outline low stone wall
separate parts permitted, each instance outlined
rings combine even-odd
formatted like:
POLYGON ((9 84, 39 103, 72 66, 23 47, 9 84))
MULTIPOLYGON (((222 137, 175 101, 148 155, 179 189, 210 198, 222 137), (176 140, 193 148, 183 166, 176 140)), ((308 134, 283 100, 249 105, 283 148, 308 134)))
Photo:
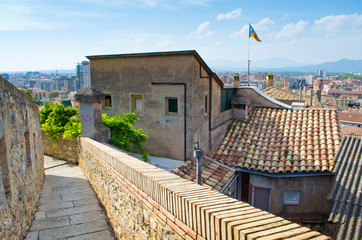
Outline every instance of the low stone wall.
POLYGON ((120 239, 213 239, 217 240, 224 239, 267 239, 282 239, 295 236, 304 239, 319 236, 319 239, 330 239, 329 237, 323 236, 319 233, 258 209, 203 186, 199 185, 134 158, 123 152, 119 151, 115 148, 95 141, 88 138, 81 138, 80 145, 81 151, 79 164, 84 172, 105 208, 116 235, 120 239))
POLYGON ((41 137, 38 106, 35 105, 32 100, 0 76, 0 239, 22 239, 24 234, 27 230, 35 213, 38 200, 44 177, 44 166, 43 149, 41 137))
POLYGON ((58 141, 54 147, 53 142, 47 135, 46 135, 44 131, 42 131, 42 139, 44 151, 44 154, 50 156, 60 159, 68 161, 68 163, 78 163, 79 155, 78 151, 79 143, 79 139, 68 140, 61 137, 59 141, 58 141))

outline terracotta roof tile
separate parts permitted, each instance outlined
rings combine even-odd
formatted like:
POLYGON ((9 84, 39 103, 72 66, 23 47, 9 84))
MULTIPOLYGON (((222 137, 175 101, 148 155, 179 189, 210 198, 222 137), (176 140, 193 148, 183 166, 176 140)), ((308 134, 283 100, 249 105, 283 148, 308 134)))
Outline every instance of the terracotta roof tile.
MULTIPOLYGON (((215 190, 220 191, 222 188, 229 180, 234 174, 235 170, 229 168, 213 160, 206 158, 202 159, 202 166, 201 183, 207 185, 215 190)), ((182 164, 172 170, 171 172, 180 176, 186 179, 196 182, 196 164, 192 161, 188 160, 182 164)))
MULTIPOLYGON (((256 108, 251 117, 249 123, 238 121, 233 121, 230 125, 221 144, 216 146, 214 159, 221 163, 226 163, 230 166, 239 167, 250 170, 272 173, 331 171, 334 165, 333 158, 339 146, 341 137, 338 116, 336 110, 326 109, 312 109, 296 110, 265 108, 256 108), (230 143, 230 135, 237 130, 242 135, 232 140, 237 147, 233 149, 231 154, 228 154, 230 149, 224 150, 224 146, 230 143)), ((207 154, 212 157, 212 152, 207 154)))

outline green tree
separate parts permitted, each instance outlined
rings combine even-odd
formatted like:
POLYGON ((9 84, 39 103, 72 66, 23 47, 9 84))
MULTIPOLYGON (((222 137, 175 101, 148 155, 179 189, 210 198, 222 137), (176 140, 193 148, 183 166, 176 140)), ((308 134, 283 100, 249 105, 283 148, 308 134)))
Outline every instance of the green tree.
POLYGON ((21 90, 22 92, 26 94, 29 98, 33 100, 33 102, 39 106, 43 105, 42 104, 42 101, 38 100, 34 97, 33 98, 31 92, 28 88, 27 90, 21 90))
POLYGON ((59 140, 60 136, 64 133, 64 138, 71 139, 78 137, 81 133, 79 114, 79 110, 71 107, 66 107, 61 104, 53 105, 52 102, 46 102, 43 108, 40 112, 40 121, 42 128, 53 142, 55 144, 59 140))
POLYGON ((105 114, 102 114, 102 120, 104 125, 110 128, 111 134, 110 144, 129 152, 133 152, 134 150, 138 150, 141 154, 142 158, 146 161, 149 161, 148 157, 149 153, 144 150, 143 149, 141 144, 148 139, 147 135, 143 133, 143 130, 139 128, 137 129, 134 128, 133 125, 138 119, 135 113, 124 113, 123 116, 117 115, 110 117, 105 114))
POLYGON ((51 92, 48 94, 49 98, 56 98, 61 94, 57 91, 52 91, 54 92, 51 92))

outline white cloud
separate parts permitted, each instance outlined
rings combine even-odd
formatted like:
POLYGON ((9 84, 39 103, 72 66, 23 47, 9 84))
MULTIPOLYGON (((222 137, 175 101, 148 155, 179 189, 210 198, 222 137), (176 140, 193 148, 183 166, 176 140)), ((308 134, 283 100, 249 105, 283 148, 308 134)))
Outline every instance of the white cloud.
POLYGON ((248 34, 248 25, 244 25, 246 26, 242 26, 244 27, 239 30, 239 31, 231 33, 229 36, 231 38, 240 37, 247 36, 248 34))
POLYGON ((240 16, 242 11, 242 10, 243 9, 240 8, 236 9, 230 12, 226 13, 222 13, 218 14, 217 18, 215 19, 217 20, 234 19, 240 16))
POLYGON ((206 21, 206 22, 200 24, 196 30, 197 31, 192 32, 191 35, 198 38, 201 38, 212 35, 214 32, 210 30, 209 31, 210 21, 206 21))
POLYGON ((284 26, 282 30, 276 35, 276 39, 277 39, 294 36, 295 35, 303 31, 308 23, 308 21, 306 21, 300 20, 297 24, 290 23, 284 26))
POLYGON ((255 31, 255 27, 257 29, 266 29, 266 25, 270 24, 274 24, 276 23, 269 18, 267 17, 263 19, 256 24, 252 24, 252 25, 255 31))
POLYGON ((351 15, 331 15, 324 17, 321 18, 314 21, 313 29, 317 32, 322 33, 320 32, 325 33, 328 35, 332 35, 336 34, 342 30, 353 28, 357 28, 361 26, 362 26, 362 15, 360 14, 353 14, 351 15))

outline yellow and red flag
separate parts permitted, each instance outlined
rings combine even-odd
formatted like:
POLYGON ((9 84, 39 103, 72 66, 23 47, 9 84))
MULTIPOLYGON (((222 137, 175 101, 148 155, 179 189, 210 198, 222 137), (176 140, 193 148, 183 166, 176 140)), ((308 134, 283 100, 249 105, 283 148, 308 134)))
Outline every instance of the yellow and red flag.
POLYGON ((250 23, 249 26, 249 38, 254 38, 256 41, 261 42, 262 42, 259 38, 251 25, 250 23))

